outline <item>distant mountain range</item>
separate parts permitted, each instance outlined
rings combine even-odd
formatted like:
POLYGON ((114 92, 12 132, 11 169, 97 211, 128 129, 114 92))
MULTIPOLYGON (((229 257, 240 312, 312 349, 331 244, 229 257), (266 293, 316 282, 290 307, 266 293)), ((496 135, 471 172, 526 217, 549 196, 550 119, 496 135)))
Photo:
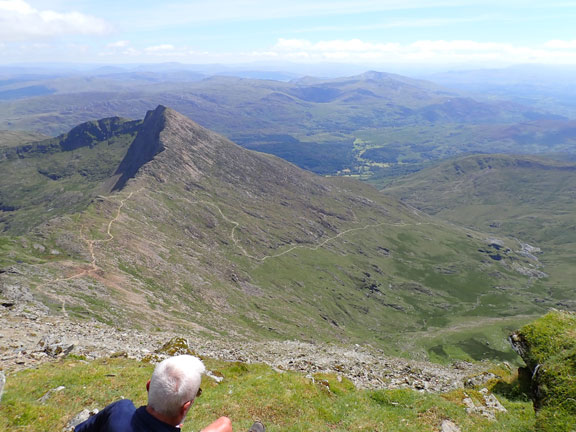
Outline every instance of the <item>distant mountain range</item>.
POLYGON ((450 224, 426 215, 356 180, 320 177, 273 156, 244 149, 169 108, 160 105, 139 122, 114 117, 82 124, 56 139, 3 148, 0 164, 4 176, 0 185, 0 251, 0 295, 13 301, 38 301, 56 313, 99 320, 119 326, 137 326, 149 329, 180 328, 216 337, 268 338, 370 343, 393 352, 444 360, 450 359, 515 358, 504 342, 507 331, 561 301, 542 281, 549 271, 521 237, 517 241, 450 224))
POLYGON ((575 154, 573 123, 551 110, 501 99, 477 98, 429 82, 381 72, 371 72, 349 77, 329 79, 306 77, 285 81, 219 76, 205 77, 200 73, 187 70, 130 72, 107 71, 94 75, 68 75, 45 78, 34 76, 9 75, 0 80, 0 129, 35 131, 50 135, 60 134, 80 123, 107 117, 139 118, 142 113, 160 104, 170 106, 245 147, 279 156, 301 167, 320 174, 370 175, 389 165, 420 169, 420 164, 459 154, 500 150, 513 153, 545 153, 561 151, 575 154))
POLYGON ((572 65, 519 65, 501 69, 485 69, 443 72, 424 76, 424 78, 451 88, 466 92, 482 100, 492 99, 511 100, 539 111, 544 110, 572 118, 576 117, 576 91, 575 80, 576 68, 572 65))

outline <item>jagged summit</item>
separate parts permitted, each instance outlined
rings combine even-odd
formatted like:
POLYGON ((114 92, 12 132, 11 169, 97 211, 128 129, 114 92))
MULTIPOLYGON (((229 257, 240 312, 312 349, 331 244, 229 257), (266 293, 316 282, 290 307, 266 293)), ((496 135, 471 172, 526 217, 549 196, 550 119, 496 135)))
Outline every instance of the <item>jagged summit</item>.
POLYGON ((298 188, 309 191, 317 188, 322 179, 276 157, 247 150, 219 135, 205 128, 171 108, 159 105, 156 109, 148 112, 137 135, 119 166, 113 177, 112 191, 122 189, 128 181, 140 172, 147 174, 162 182, 174 181, 195 184, 202 178, 209 177, 233 185, 236 189, 260 190, 266 185, 273 185, 298 188))
POLYGON ((146 163, 150 161, 159 153, 165 149, 159 141, 160 132, 164 129, 166 107, 160 105, 154 110, 148 111, 142 124, 137 136, 130 146, 124 158, 118 167, 112 178, 114 183, 111 189, 114 190, 122 189, 128 180, 133 177, 140 168, 146 163))

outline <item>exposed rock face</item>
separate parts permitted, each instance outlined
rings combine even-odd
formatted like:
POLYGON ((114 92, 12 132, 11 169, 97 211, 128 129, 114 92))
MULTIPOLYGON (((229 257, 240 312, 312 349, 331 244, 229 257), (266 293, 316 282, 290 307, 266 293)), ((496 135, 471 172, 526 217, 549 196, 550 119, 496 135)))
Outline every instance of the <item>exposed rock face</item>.
POLYGON ((153 157, 165 149, 158 138, 165 125, 165 113, 167 109, 160 105, 156 110, 148 112, 140 129, 137 136, 130 146, 125 157, 124 157, 112 179, 117 179, 111 189, 114 190, 122 189, 128 180, 133 177, 142 166, 153 159, 153 157))
POLYGON ((66 134, 63 134, 55 138, 50 138, 13 147, 5 148, 0 150, 0 160, 7 158, 26 157, 33 153, 45 153, 57 151, 71 151, 83 147, 90 146, 96 141, 107 140, 118 134, 133 133, 137 131, 140 125, 141 121, 130 121, 117 117, 112 117, 95 121, 87 122, 81 124, 75 127, 66 134))
POLYGON ((112 190, 122 189, 128 179, 133 177, 142 167, 145 173, 164 183, 170 180, 196 185, 199 179, 213 177, 234 188, 246 190, 252 193, 257 192, 274 191, 276 187, 299 190, 301 194, 320 192, 318 185, 322 183, 322 179, 315 176, 273 156, 248 151, 220 135, 213 132, 172 109, 160 105, 156 109, 147 113, 140 130, 115 175, 120 177, 112 190))
POLYGON ((518 373, 519 379, 524 380, 529 383, 529 387, 535 410, 540 409, 542 400, 541 392, 538 385, 537 376, 539 365, 530 354, 531 347, 529 343, 521 332, 519 331, 510 335, 509 340, 513 348, 524 361, 526 363, 526 367, 520 367, 518 373))

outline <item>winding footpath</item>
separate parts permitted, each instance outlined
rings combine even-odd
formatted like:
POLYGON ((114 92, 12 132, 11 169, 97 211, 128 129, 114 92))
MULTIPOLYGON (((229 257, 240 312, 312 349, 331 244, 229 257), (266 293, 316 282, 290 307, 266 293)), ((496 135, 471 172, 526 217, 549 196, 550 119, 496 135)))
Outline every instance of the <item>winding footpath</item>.
MULTIPOLYGON (((220 207, 213 203, 204 200, 194 201, 181 197, 176 198, 187 202, 192 205, 203 204, 210 206, 216 209, 223 219, 230 224, 234 225, 230 233, 230 238, 234 244, 242 253, 246 257, 261 262, 263 262, 269 259, 281 257, 297 249, 304 249, 316 251, 324 246, 328 243, 333 241, 351 232, 362 231, 383 226, 390 226, 401 227, 427 225, 434 225, 430 222, 419 222, 410 224, 401 222, 397 223, 385 222, 374 224, 368 224, 361 227, 350 228, 324 240, 313 246, 305 245, 294 245, 279 253, 271 255, 264 255, 260 257, 255 256, 247 252, 244 247, 240 244, 240 240, 236 236, 236 230, 241 227, 239 223, 227 217, 223 212, 220 207)), ((176 199, 168 194, 169 199, 176 199)))
MULTIPOLYGON (((141 189, 137 191, 133 191, 125 198, 121 200, 115 216, 108 222, 106 234, 107 234, 108 238, 103 240, 87 239, 84 233, 85 226, 82 227, 81 232, 81 237, 87 245, 91 260, 90 263, 90 268, 81 271, 71 276, 62 278, 58 278, 39 285, 38 284, 37 289, 41 289, 49 285, 76 279, 92 275, 100 269, 97 264, 97 260, 94 246, 97 243, 107 243, 114 239, 114 235, 111 233, 112 225, 120 218, 122 209, 127 201, 133 196, 133 194, 141 191, 141 189)), ((63 304, 63 312, 65 309, 64 302, 63 304)))

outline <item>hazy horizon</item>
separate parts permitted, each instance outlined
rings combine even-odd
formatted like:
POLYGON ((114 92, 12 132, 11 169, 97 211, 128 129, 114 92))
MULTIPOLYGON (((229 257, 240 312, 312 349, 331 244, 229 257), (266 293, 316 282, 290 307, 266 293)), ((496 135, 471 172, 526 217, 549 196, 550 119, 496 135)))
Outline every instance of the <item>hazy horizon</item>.
POLYGON ((319 65, 348 67, 350 71, 375 70, 399 72, 424 68, 432 70, 499 68, 521 64, 560 65, 576 65, 576 36, 572 28, 576 18, 576 3, 569 1, 557 1, 546 5, 535 1, 419 0, 350 1, 296 0, 288 4, 258 0, 232 1, 228 0, 183 2, 172 0, 162 3, 126 1, 2 0, 0 4, 0 66, 36 63, 117 65, 150 64, 171 62, 200 65, 227 65, 238 68, 253 64, 284 70, 281 65, 298 65, 302 70, 319 65))

